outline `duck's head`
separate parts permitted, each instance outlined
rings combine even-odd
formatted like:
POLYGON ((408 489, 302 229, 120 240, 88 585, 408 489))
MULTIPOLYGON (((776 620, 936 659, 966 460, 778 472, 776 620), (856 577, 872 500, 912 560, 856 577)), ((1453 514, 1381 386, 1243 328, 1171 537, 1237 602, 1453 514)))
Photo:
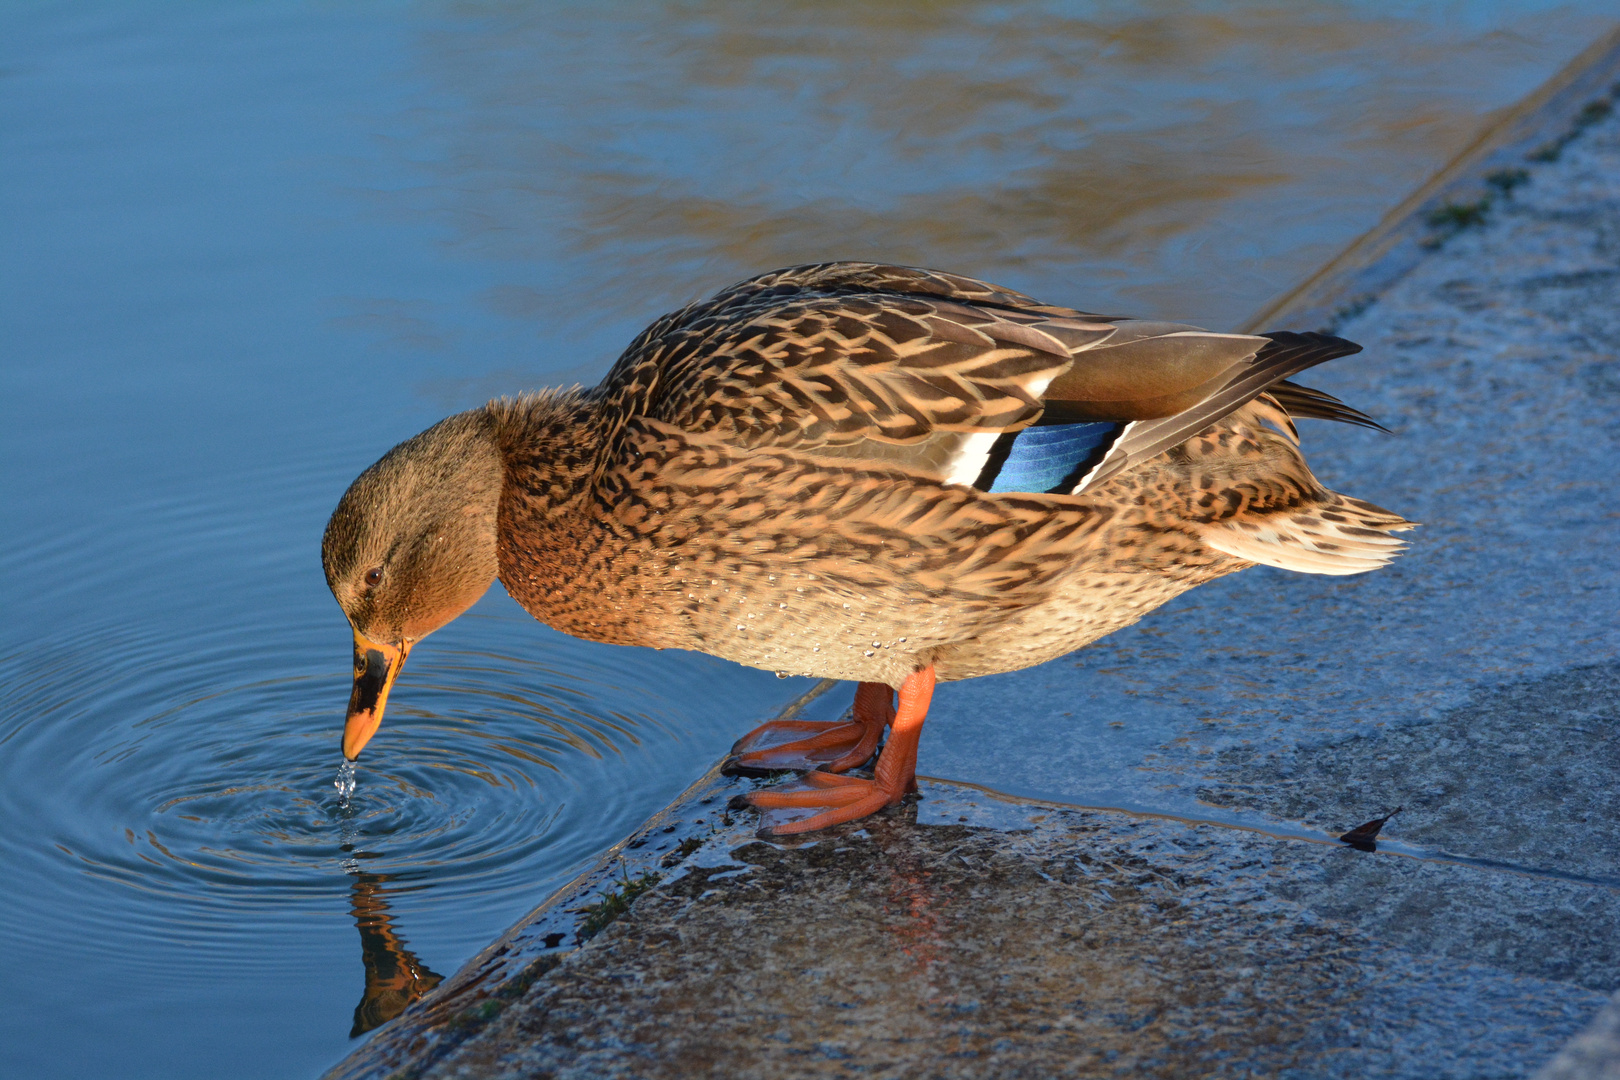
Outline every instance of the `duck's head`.
POLYGON ((323 536, 322 557, 328 585, 353 627, 355 676, 342 743, 344 756, 353 761, 380 725, 389 691, 414 644, 461 614, 481 597, 497 575, 496 519, 504 472, 489 413, 479 409, 449 418, 396 447, 355 479, 335 509, 323 536))

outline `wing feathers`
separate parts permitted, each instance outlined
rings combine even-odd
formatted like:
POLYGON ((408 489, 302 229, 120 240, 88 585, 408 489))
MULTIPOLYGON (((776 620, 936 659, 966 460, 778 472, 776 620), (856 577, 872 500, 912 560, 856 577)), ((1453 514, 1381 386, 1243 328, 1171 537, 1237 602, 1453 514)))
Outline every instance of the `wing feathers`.
POLYGON ((1173 416, 1131 424, 1100 464, 1087 475, 1075 489, 1076 494, 1096 486, 1136 462, 1147 460, 1181 443, 1265 391, 1269 386, 1295 373, 1331 359, 1360 352, 1361 346, 1325 334, 1282 332, 1261 335, 1271 341, 1248 363, 1237 367, 1226 377, 1224 384, 1193 407, 1173 416))
POLYGON ((999 435, 1029 427, 1101 422, 1126 425, 1075 491, 1079 492, 1178 444, 1271 387, 1279 407, 1295 415, 1371 423, 1368 417, 1320 392, 1277 383, 1299 370, 1358 349, 1336 338, 1286 333, 1257 336, 1211 333, 1185 324, 1122 319, 1039 303, 1020 293, 957 275, 870 263, 839 263, 791 268, 757 277, 657 321, 637 338, 595 392, 612 416, 643 416, 743 446, 769 445, 906 464, 950 482, 972 482, 980 476, 999 435))

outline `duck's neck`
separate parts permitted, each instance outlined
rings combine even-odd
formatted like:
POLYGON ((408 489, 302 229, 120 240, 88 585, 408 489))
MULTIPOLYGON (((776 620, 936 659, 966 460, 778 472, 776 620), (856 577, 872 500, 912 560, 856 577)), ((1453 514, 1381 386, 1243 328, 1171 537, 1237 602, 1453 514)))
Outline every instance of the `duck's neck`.
POLYGON ((536 618, 575 636, 633 644, 641 641, 631 630, 603 627, 599 613, 602 583, 588 579, 591 570, 602 571, 606 564, 589 556, 604 550, 603 521, 593 510, 593 479, 610 432, 591 395, 576 390, 490 404, 506 471, 500 507, 498 546, 499 575, 509 593, 536 618))
POLYGON ((505 501, 521 498, 527 514, 564 515, 583 501, 603 446, 595 403, 583 390, 542 391, 538 394, 492 402, 485 408, 494 421, 494 434, 507 470, 505 501))

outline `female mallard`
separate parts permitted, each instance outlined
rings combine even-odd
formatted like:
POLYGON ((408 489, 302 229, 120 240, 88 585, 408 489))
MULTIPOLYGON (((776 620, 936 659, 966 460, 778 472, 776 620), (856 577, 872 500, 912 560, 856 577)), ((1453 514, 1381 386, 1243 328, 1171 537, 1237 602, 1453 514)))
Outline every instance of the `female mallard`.
POLYGON ((751 793, 753 806, 821 808, 773 831, 799 833, 864 816, 901 800, 913 785, 918 740, 935 682, 1027 668, 1125 627, 1186 589, 1259 562, 1309 573, 1354 574, 1385 565, 1404 545, 1390 534, 1412 526, 1396 514, 1322 488, 1299 455, 1292 415, 1377 425, 1350 406, 1285 379, 1359 346, 1320 334, 1220 335, 1189 326, 1086 314, 953 274, 859 262, 794 267, 752 279, 660 319, 638 337, 596 389, 542 392, 455 415, 393 449, 349 487, 327 525, 322 552, 328 583, 354 629, 357 668, 342 747, 352 761, 379 727, 389 689, 414 643, 466 610, 497 577, 531 614, 559 630, 594 641, 697 650, 766 669, 860 682, 851 722, 766 724, 737 744, 734 769, 812 768, 790 787, 751 793), (886 725, 892 732, 871 779, 842 775, 870 758, 886 725))

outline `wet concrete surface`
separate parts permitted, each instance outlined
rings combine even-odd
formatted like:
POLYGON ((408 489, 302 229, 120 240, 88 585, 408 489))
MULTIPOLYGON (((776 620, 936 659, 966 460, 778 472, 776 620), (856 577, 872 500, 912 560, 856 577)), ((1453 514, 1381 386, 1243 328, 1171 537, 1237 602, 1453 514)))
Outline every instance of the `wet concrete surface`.
MULTIPOLYGON (((1417 1077, 1600 1076, 1613 1067, 1613 1021, 1570 1044, 1620 984, 1620 755, 1620 482, 1620 124, 1610 107, 1586 118, 1466 229, 1437 228, 1430 256, 1373 304, 1336 320, 1367 352, 1308 380, 1383 419, 1396 438, 1311 424, 1304 450, 1326 483, 1423 521, 1410 552, 1385 571, 1347 581, 1255 569, 1200 589, 1086 651, 1031 671, 942 687, 923 739, 922 772, 954 780, 923 783, 920 803, 798 843, 755 841, 753 816, 721 809, 752 781, 710 778, 334 1073, 335 1077, 1180 1076, 1417 1077), (1375 852, 1353 851, 1335 836, 1399 806, 1375 852)), ((807 703, 807 716, 836 715, 847 690, 807 703)))
POLYGON ((1566 976, 1581 965, 1586 933, 1614 933, 1616 891, 1409 855, 1357 852, 1325 836, 1287 838, 1211 824, 1021 802, 942 782, 924 782, 921 801, 797 843, 754 839, 754 821, 716 815, 726 793, 748 782, 714 779, 669 834, 658 828, 625 854, 616 877, 633 881, 655 866, 663 879, 580 948, 576 932, 601 902, 557 905, 576 930, 539 964, 545 973, 509 1003, 492 994, 439 1025, 439 1043, 396 1075, 418 1077, 941 1076, 1524 1076, 1602 1005, 1605 996, 1566 976), (1500 934, 1421 940, 1441 931, 1432 898, 1456 898, 1467 930, 1481 924, 1467 913, 1487 901, 1497 908, 1500 934), (1568 907, 1581 923, 1564 929, 1518 918, 1524 911, 1568 907), (1524 955, 1549 953, 1511 973, 1502 966, 1503 943, 1524 955))
POLYGON ((1588 1028, 1568 1044, 1536 1075, 1535 1080, 1620 1080, 1620 996, 1606 1006, 1588 1028))
MULTIPOLYGON (((1295 821, 1330 831, 1342 830, 1372 807, 1403 808, 1387 829, 1412 843, 1551 875, 1564 874, 1620 882, 1620 787, 1615 784, 1615 763, 1620 761, 1620 664, 1579 668, 1486 692, 1467 705, 1379 735, 1282 752, 1235 748, 1219 754, 1200 796, 1212 804, 1252 808, 1278 820, 1295 821)), ((1620 970, 1619 940, 1599 943, 1612 969, 1620 970)))

